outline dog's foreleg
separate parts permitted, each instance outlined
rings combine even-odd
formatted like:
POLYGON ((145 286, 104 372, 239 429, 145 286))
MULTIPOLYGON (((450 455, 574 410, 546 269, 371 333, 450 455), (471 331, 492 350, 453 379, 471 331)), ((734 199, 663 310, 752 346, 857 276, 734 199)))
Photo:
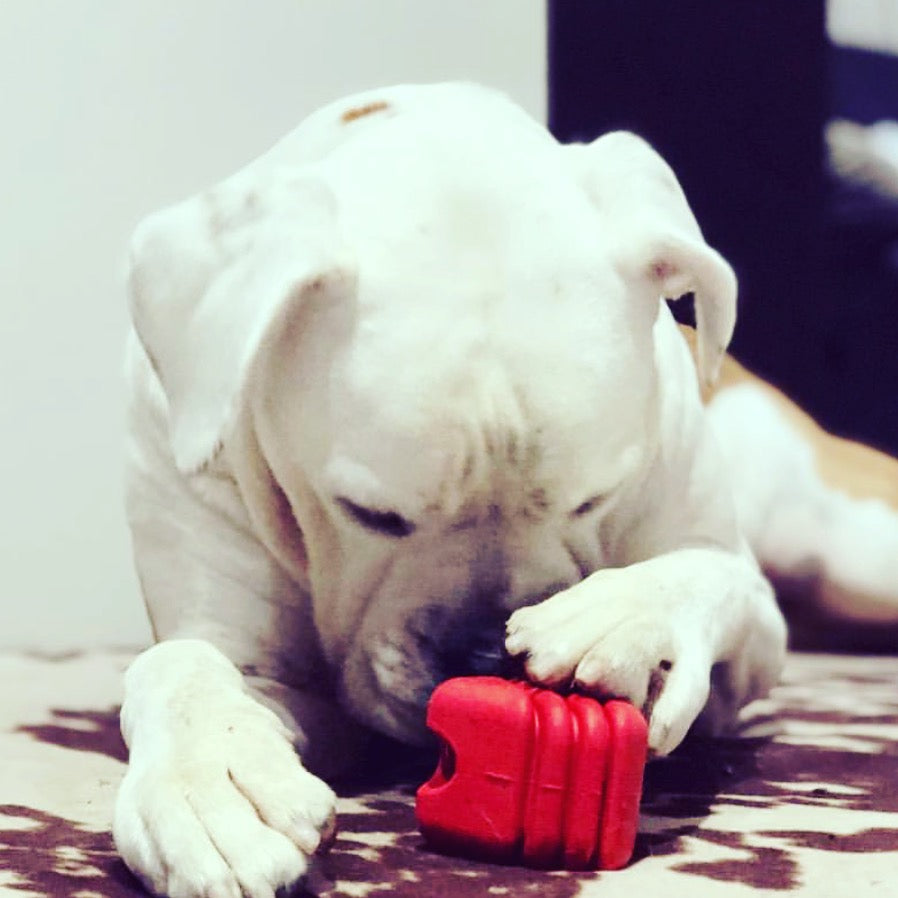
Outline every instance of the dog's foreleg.
POLYGON ((335 797, 329 786, 309 771, 297 751, 328 754, 328 743, 319 744, 322 702, 301 702, 303 687, 314 690, 321 663, 307 598, 254 536, 233 479, 215 470, 184 477, 172 464, 161 425, 133 444, 127 501, 137 567, 158 644, 138 656, 126 675, 121 727, 129 749, 129 767, 117 797, 114 827, 115 843, 128 866, 154 892, 180 898, 222 896, 266 898, 303 877, 311 855, 332 827, 335 797))
POLYGON ((308 859, 333 824, 334 795, 322 781, 305 770, 293 749, 294 735, 273 712, 251 697, 237 668, 208 642, 196 639, 174 639, 159 643, 139 656, 127 673, 121 727, 130 751, 129 767, 118 796, 114 824, 115 843, 127 864, 152 891, 171 896, 248 896, 270 898, 278 888, 295 883, 305 873, 308 859))
POLYGON ((507 646, 509 653, 526 656, 526 671, 534 681, 549 685, 568 684, 595 695, 624 697, 643 709, 649 718, 649 746, 656 754, 666 754, 678 745, 701 712, 713 731, 724 728, 744 704, 766 693, 779 677, 785 650, 785 627, 769 586, 748 553, 742 554, 714 548, 685 548, 625 567, 598 571, 576 585, 535 606, 519 609, 509 618, 507 646))

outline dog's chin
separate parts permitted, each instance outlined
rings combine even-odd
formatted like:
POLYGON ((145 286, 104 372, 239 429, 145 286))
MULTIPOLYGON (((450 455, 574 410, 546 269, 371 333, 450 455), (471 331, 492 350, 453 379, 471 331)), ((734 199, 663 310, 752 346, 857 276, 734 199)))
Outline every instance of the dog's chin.
POLYGON ((426 708, 406 704, 382 697, 362 709, 354 709, 354 713, 366 724, 380 733, 410 746, 427 747, 434 743, 435 737, 426 727, 426 708))
POLYGON ((430 696, 442 678, 413 653, 407 653, 394 646, 381 646, 379 650, 357 650, 352 652, 344 667, 341 688, 343 704, 356 719, 383 734, 410 745, 426 746, 433 743, 434 737, 426 727, 426 708, 430 696))

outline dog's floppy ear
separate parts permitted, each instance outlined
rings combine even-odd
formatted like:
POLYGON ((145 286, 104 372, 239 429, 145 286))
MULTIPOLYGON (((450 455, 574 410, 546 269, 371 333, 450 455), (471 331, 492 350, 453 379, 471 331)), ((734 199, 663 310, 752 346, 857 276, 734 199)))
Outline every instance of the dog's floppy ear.
POLYGON ((607 221, 617 263, 626 278, 644 286, 651 302, 662 298, 675 299, 687 293, 694 292, 698 340, 699 375, 706 385, 716 379, 723 356, 732 335, 736 314, 736 281, 733 271, 723 258, 706 244, 682 190, 671 168, 644 140, 629 132, 613 132, 600 137, 588 145, 573 145, 567 149, 575 154, 581 178, 596 207, 607 221))
POLYGON ((129 282, 132 318, 139 338, 161 382, 169 404, 170 439, 176 463, 183 472, 197 471, 215 455, 236 414, 254 361, 263 345, 297 306, 319 295, 325 301, 354 288, 354 273, 338 241, 333 194, 308 172, 252 172, 235 176, 214 189, 150 216, 138 227, 133 239, 129 282))

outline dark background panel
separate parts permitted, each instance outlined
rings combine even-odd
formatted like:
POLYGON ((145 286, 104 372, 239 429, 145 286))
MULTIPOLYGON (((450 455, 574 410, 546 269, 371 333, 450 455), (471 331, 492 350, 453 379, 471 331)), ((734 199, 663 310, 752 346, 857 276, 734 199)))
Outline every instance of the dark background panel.
POLYGON ((549 123, 562 141, 587 140, 614 128, 630 128, 650 140, 676 170, 708 240, 731 261, 740 279, 740 318, 732 350, 740 359, 791 394, 829 428, 898 453, 898 218, 895 203, 834 178, 825 166, 824 127, 833 112, 864 122, 883 116, 898 102, 898 62, 892 57, 833 49, 825 38, 824 3, 816 0, 666 3, 659 0, 549 0, 549 123))

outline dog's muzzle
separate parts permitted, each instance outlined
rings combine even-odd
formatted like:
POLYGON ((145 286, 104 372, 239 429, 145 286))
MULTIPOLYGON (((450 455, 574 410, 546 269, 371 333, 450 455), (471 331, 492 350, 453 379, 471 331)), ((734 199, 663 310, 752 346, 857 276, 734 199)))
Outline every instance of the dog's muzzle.
POLYGON ((479 675, 513 676, 516 671, 516 662, 505 650, 507 616, 503 613, 481 613, 448 617, 445 608, 431 607, 421 610, 408 621, 407 628, 424 663, 437 683, 452 677, 479 675))
POLYGON ((445 673, 444 679, 457 676, 497 676, 511 678, 522 674, 520 660, 509 655, 505 648, 506 629, 505 619, 489 622, 477 622, 464 632, 458 644, 449 647, 439 662, 439 668, 445 673))
POLYGON ((442 681, 459 676, 482 676, 523 677, 523 669, 518 659, 511 658, 505 650, 506 615, 493 612, 460 613, 434 604, 412 612, 398 629, 386 632, 371 640, 356 654, 344 673, 342 699, 358 718, 389 736, 414 744, 430 744, 432 737, 425 725, 426 706, 432 692, 442 681))

